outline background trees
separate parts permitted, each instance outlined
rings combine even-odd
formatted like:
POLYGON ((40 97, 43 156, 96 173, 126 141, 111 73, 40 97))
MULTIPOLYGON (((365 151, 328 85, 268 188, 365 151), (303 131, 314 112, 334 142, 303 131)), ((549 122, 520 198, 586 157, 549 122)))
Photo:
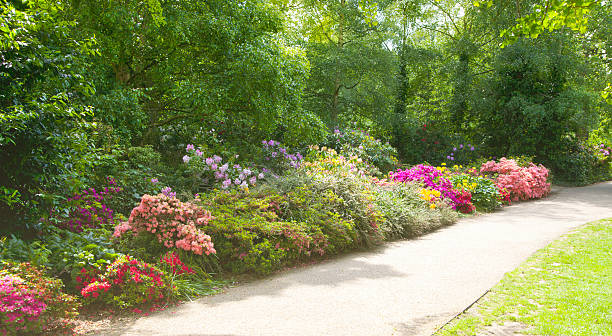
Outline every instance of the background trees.
POLYGON ((29 223, 72 190, 98 183, 109 175, 140 185, 145 175, 158 175, 179 184, 185 177, 179 165, 185 143, 196 143, 211 153, 238 155, 247 162, 259 149, 260 140, 273 138, 296 148, 325 141, 326 136, 336 128, 360 127, 394 145, 405 163, 444 161, 452 147, 470 142, 482 156, 530 155, 552 167, 557 177, 586 184, 592 178, 597 155, 591 148, 597 144, 610 145, 612 112, 610 105, 610 10, 607 1, 576 1, 348 0, 207 1, 125 0, 0 1, 0 38, 0 206, 8 223, 27 216, 29 223))

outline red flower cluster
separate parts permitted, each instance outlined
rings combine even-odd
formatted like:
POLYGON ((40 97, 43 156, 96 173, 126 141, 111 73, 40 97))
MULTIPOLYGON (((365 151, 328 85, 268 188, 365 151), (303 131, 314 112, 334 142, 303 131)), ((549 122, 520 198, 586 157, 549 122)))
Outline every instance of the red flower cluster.
POLYGON ((103 293, 108 291, 111 287, 111 285, 107 282, 93 281, 83 288, 81 291, 82 296, 86 298, 90 296, 93 298, 97 298, 98 297, 103 293))
POLYGON ((160 262, 164 265, 169 267, 173 275, 180 275, 185 273, 188 274, 195 274, 194 270, 183 263, 175 252, 169 252, 160 258, 160 262))
POLYGON ((80 274, 75 277, 75 281, 77 284, 77 290, 80 290, 84 288, 88 285, 97 280, 100 272, 98 269, 93 268, 89 267, 91 268, 82 268, 79 273, 80 274))
POLYGON ((472 197, 471 193, 467 190, 459 190, 457 191, 456 210, 466 214, 471 213, 475 210, 475 206, 472 203, 472 197))
POLYGON ((115 262, 109 265, 104 275, 100 276, 98 280, 91 283, 81 290, 83 297, 88 298, 92 301, 100 300, 107 303, 117 305, 123 308, 139 305, 153 301, 164 299, 164 293, 170 290, 169 286, 165 280, 165 275, 161 270, 151 265, 126 255, 118 258, 115 262))

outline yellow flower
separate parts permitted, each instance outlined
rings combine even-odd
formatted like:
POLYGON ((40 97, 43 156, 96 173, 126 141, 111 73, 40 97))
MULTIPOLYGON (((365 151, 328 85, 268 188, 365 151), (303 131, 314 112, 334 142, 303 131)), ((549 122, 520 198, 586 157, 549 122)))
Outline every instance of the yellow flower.
POLYGON ((435 209, 436 207, 435 203, 432 203, 428 206, 432 209, 435 209))

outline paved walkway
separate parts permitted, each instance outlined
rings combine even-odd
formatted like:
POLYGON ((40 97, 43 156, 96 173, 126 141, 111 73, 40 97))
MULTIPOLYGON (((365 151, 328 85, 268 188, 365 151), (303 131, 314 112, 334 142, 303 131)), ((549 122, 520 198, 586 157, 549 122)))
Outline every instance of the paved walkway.
POLYGON ((462 220, 457 224, 418 239, 389 243, 377 250, 351 254, 312 266, 281 273, 266 279, 239 286, 219 295, 209 297, 140 319, 121 327, 111 334, 128 336, 137 335, 283 335, 428 335, 469 305, 530 255, 567 231, 586 222, 612 216, 612 181, 587 187, 558 189, 545 199, 517 204, 494 213, 462 220))

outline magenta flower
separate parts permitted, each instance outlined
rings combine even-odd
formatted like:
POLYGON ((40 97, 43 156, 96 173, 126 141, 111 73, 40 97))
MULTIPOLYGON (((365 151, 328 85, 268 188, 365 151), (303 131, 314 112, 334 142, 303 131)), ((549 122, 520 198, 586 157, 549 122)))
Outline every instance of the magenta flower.
POLYGON ((186 147, 186 149, 188 152, 195 149, 194 145, 192 144, 188 144, 186 147))

